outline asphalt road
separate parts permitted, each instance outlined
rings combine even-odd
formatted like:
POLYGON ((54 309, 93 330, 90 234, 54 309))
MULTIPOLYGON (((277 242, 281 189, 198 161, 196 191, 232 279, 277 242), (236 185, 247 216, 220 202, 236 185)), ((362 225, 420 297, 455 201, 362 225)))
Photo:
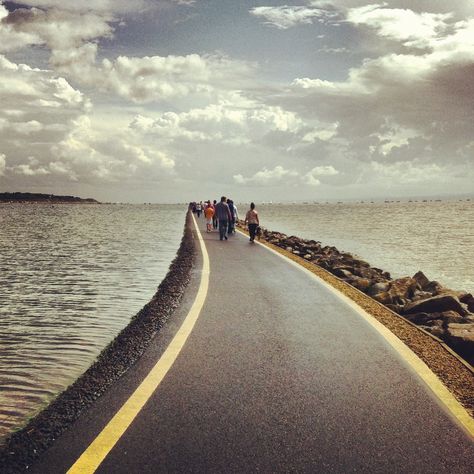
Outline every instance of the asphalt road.
MULTIPOLYGON (((380 335, 349 306, 307 274, 238 234, 221 243, 217 233, 203 233, 210 260, 209 292, 199 319, 184 348, 164 380, 132 424, 99 467, 101 473, 217 472, 406 473, 473 473, 474 443, 449 415, 424 383, 380 335)), ((162 353, 191 306, 198 287, 200 275, 199 261, 182 306, 156 339, 142 359, 63 435, 29 472, 44 473, 66 472, 140 382, 162 353)))

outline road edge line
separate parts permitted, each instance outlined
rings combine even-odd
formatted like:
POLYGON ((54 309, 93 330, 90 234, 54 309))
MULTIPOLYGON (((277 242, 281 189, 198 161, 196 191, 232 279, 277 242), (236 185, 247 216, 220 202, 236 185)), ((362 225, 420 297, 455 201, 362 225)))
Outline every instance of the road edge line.
MULTIPOLYGON (((473 440, 474 438, 474 419, 430 368, 399 338, 373 316, 366 311, 354 301, 331 285, 320 277, 303 266, 280 253, 261 242, 253 241, 257 244, 285 260, 313 278, 350 306, 384 337, 384 338, 396 351, 409 366, 422 380, 425 383, 448 413, 473 440)), ((249 236, 237 228, 238 232, 247 237, 249 236)))
POLYGON ((71 467, 66 473, 71 474, 87 474, 95 472, 134 420, 151 396, 156 390, 174 363, 180 353, 193 329, 202 309, 208 292, 209 284, 210 266, 209 257, 200 231, 193 215, 192 217, 198 238, 203 259, 203 264, 200 283, 196 297, 184 321, 165 351, 157 362, 137 388, 71 467))

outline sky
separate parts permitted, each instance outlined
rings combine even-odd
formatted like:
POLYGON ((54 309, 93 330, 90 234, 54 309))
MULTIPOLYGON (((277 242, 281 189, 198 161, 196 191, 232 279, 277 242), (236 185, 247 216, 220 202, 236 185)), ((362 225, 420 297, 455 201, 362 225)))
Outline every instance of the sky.
POLYGON ((115 202, 180 202, 229 196, 238 201, 284 201, 381 198, 474 193, 474 0, 396 0, 383 2, 355 0, 300 1, 194 0, 26 0, 20 3, 0 0, 0 192, 24 191, 74 195, 115 202))

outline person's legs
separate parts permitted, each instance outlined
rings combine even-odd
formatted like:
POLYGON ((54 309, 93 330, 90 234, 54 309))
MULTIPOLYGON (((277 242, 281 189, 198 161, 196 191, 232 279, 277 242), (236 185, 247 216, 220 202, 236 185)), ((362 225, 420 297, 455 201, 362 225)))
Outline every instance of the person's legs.
POLYGON ((226 234, 228 224, 227 220, 219 220, 219 232, 220 240, 227 239, 226 234))
POLYGON ((248 227, 249 229, 250 241, 254 241, 257 225, 258 224, 249 224, 248 227))

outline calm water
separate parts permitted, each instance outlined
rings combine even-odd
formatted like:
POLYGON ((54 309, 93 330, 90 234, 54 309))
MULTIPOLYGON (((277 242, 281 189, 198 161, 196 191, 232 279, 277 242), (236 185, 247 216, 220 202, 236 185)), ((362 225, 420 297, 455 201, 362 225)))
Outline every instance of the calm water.
MULTIPOLYGON (((421 269, 431 280, 436 280, 453 289, 474 292, 474 201, 447 201, 446 202, 362 203, 292 205, 259 205, 258 209, 262 225, 270 230, 276 230, 287 234, 320 241, 325 245, 330 245, 359 256, 375 266, 391 272, 393 277, 412 275, 421 269)), ((238 207, 241 214, 246 207, 242 205, 238 207)))
POLYGON ((176 253, 182 236, 186 206, 136 205, 89 205, 1 204, 0 212, 0 437, 26 418, 33 414, 84 372, 100 352, 129 321, 132 316, 151 299, 176 253))

